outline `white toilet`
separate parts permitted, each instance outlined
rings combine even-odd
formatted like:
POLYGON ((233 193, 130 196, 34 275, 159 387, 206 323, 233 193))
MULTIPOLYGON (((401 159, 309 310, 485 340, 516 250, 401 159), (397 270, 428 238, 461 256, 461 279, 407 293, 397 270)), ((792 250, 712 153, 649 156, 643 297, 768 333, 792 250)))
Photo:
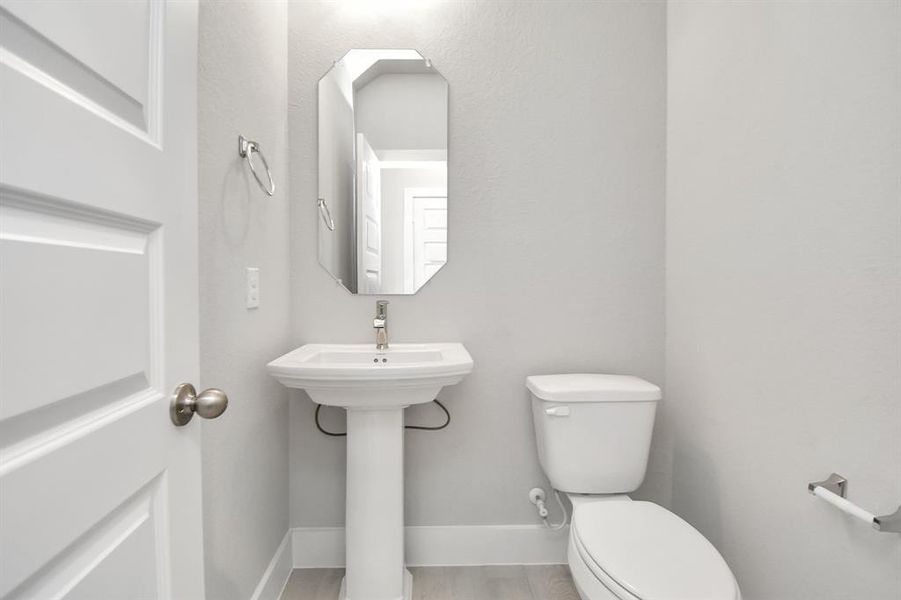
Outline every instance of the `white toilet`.
POLYGON ((632 500, 626 495, 639 487, 645 476, 657 402, 662 398, 660 388, 637 377, 595 374, 528 376, 526 384, 532 395, 532 408, 540 462, 553 487, 567 494, 573 505, 567 560, 576 586, 583 600, 740 600, 740 590, 726 562, 709 541, 681 518, 654 503, 632 500))

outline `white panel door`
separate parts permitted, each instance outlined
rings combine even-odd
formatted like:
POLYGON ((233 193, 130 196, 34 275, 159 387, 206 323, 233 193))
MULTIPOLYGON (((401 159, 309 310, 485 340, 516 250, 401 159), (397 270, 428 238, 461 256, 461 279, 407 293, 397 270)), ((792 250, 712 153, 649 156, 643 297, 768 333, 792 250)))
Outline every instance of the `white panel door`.
POLYGON ((199 419, 177 428, 168 416, 171 393, 179 382, 194 382, 198 372, 196 144, 196 67, 197 5, 190 1, 0 1, 0 350, 0 599, 54 599, 203 598, 199 419))
POLYGON ((357 210, 357 261, 358 293, 367 294, 376 294, 381 292, 382 259, 381 254, 381 191, 380 187, 381 173, 378 158, 362 133, 357 133, 356 156, 357 169, 356 176, 357 194, 356 198, 357 210))
POLYGON ((447 261, 447 189, 407 188, 404 195, 404 288, 405 293, 414 293, 432 277, 447 261))

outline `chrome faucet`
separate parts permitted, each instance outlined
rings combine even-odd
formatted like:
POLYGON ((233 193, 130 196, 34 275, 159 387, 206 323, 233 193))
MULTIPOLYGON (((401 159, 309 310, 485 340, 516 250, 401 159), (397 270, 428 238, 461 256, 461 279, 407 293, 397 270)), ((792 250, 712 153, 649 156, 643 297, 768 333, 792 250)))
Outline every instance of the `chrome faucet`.
POLYGON ((390 302, 383 300, 376 301, 376 314, 373 322, 373 326, 376 331, 376 350, 386 350, 389 346, 388 342, 387 319, 387 306, 390 302))

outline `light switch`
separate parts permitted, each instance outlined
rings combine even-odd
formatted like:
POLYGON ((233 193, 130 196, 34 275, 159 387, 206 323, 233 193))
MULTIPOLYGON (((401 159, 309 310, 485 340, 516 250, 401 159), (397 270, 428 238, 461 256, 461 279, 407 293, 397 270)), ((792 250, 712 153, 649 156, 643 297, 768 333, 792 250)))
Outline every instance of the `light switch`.
POLYGON ((246 267, 246 292, 245 297, 247 310, 259 307, 260 301, 260 289, 259 268, 255 267, 246 267))

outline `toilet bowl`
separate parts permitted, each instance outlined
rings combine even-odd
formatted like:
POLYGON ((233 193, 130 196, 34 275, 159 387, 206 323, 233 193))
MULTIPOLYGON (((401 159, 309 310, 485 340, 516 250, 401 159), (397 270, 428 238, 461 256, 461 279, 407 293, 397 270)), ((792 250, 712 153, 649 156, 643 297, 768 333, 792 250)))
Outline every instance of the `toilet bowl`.
POLYGON ((529 376, 526 383, 532 395, 532 410, 541 465, 555 489, 565 492, 573 504, 567 559, 576 587, 583 600, 740 600, 740 591, 734 577, 721 555, 707 539, 684 520, 655 503, 631 500, 627 494, 640 486, 645 474, 656 405, 662 395, 658 386, 634 377, 592 374, 529 376))
POLYGON ((679 517, 656 504, 621 498, 609 502, 593 501, 578 504, 573 517, 567 554, 568 562, 579 593, 586 600, 741 600, 738 586, 729 568, 717 550, 700 533, 679 517))

